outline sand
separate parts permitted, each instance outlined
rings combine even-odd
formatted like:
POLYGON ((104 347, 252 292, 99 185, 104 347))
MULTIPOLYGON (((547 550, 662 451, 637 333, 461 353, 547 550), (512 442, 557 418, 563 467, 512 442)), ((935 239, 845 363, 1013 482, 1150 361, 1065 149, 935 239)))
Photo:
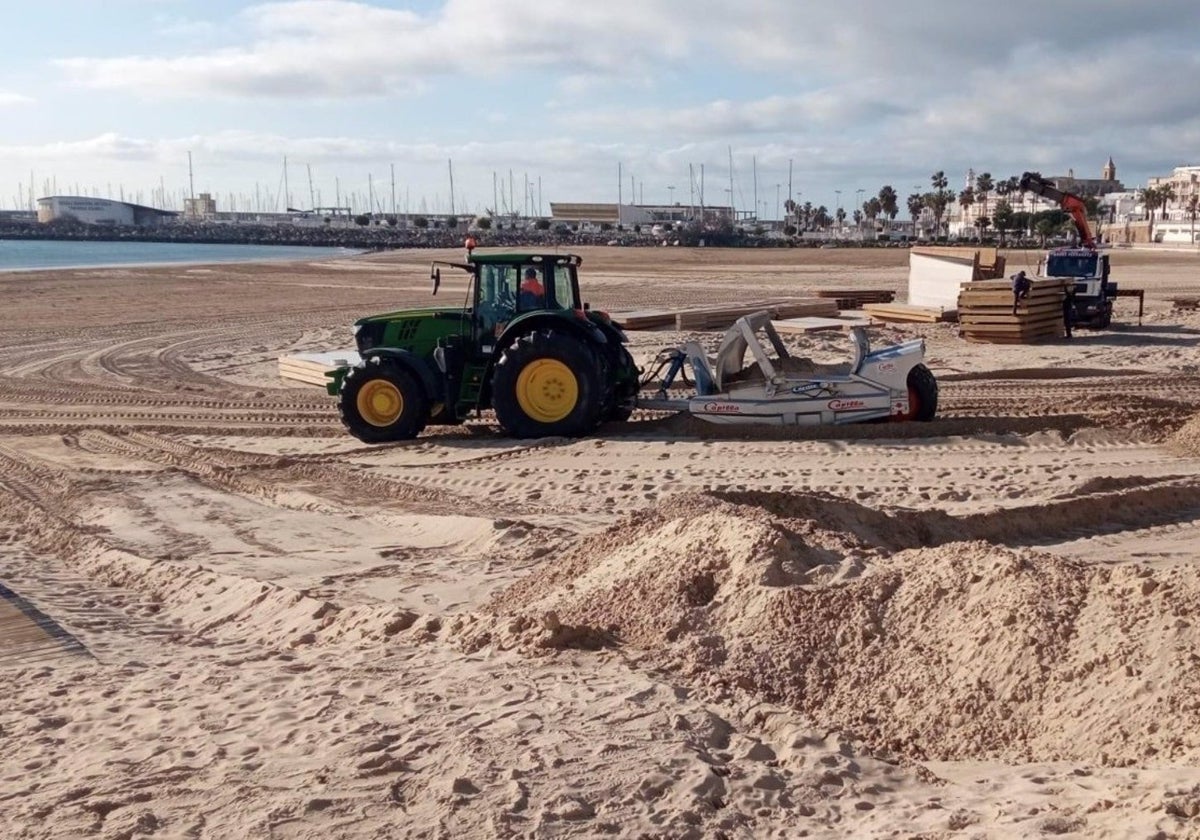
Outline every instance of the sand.
MULTIPOLYGON (((1171 309, 1170 297, 1200 290, 1195 253, 1118 249, 1112 270, 1123 287, 1145 288, 1147 313, 1139 326, 1134 301, 1119 299, 1114 328, 1030 347, 966 344, 949 324, 872 327, 873 345, 924 336, 942 404, 935 422, 791 430, 727 428, 642 412, 585 440, 507 440, 485 417, 396 445, 366 446, 346 435, 322 389, 278 379, 279 354, 349 348, 349 324, 361 315, 429 302, 428 262, 457 252, 395 252, 330 263, 94 270, 0 276, 0 815, 3 838, 726 837, 1200 837, 1200 313, 1171 309)), ((601 310, 646 309, 682 301, 732 302, 833 288, 906 288, 905 251, 582 249, 585 297, 601 310)), ((630 348, 640 363, 687 337, 716 348, 718 333, 634 332, 630 348)), ((834 365, 849 354, 844 335, 788 339, 797 355, 834 365)), ((438 301, 461 302, 463 282, 444 277, 438 301)), ((1035 253, 1008 252, 1010 267, 1036 264, 1035 253)))

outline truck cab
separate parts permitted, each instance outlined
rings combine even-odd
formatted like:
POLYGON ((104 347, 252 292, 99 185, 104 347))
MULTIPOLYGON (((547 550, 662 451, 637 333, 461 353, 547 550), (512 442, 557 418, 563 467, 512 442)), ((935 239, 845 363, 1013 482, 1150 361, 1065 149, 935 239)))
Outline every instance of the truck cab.
POLYGON ((1117 294, 1117 284, 1109 279, 1110 268, 1109 255, 1090 248, 1057 248, 1048 252, 1039 264, 1038 275, 1051 279, 1071 279, 1074 283, 1074 323, 1081 326, 1108 327, 1111 321, 1113 302, 1117 294))

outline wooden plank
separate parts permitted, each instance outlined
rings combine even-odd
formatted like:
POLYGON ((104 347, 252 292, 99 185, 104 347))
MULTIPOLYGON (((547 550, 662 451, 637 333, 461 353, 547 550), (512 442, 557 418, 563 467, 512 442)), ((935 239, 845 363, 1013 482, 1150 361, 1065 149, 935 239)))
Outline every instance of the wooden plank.
POLYGON ((819 289, 815 291, 816 296, 822 298, 860 298, 864 299, 872 297, 886 297, 889 301, 894 299, 895 292, 891 290, 881 289, 819 289))
POLYGON ((975 334, 997 333, 1018 334, 1041 332, 1061 327, 1061 320, 1056 324, 1052 323, 1024 325, 992 324, 973 324, 961 331, 975 334))
MULTIPOLYGON (((973 281, 964 289, 987 291, 1008 291, 1011 295, 1011 281, 1006 279, 996 279, 994 280, 983 280, 973 281)), ((1066 279, 1031 278, 1031 290, 1048 289, 1059 289, 1073 281, 1066 279)))
POLYGON ((978 325, 993 324, 1008 324, 1016 326, 1021 326, 1035 324, 1049 324, 1057 321, 1061 323, 1062 317, 1060 312, 1028 317, 1008 315, 981 315, 975 314, 968 316, 964 316, 960 313, 959 323, 965 329, 978 325))
POLYGON ((864 304, 862 309, 873 317, 883 321, 919 322, 934 323, 947 320, 946 313, 938 308, 914 306, 895 303, 881 303, 877 304, 864 304))
POLYGON ((329 380, 325 377, 326 372, 349 365, 357 365, 360 361, 360 355, 356 351, 341 350, 310 353, 302 353, 278 357, 278 373, 280 377, 313 385, 325 385, 329 380))
POLYGON ((674 321, 678 310, 640 310, 627 312, 612 313, 611 317, 622 329, 633 330, 650 329, 655 327, 670 326, 674 321))
POLYGON ((967 341, 971 343, 981 343, 1015 345, 1039 343, 1041 341, 1061 338, 1061 336, 1048 334, 1044 335, 1011 337, 1001 336, 986 336, 968 335, 964 334, 962 337, 967 341))
POLYGON ((809 334, 822 331, 845 330, 855 326, 869 326, 871 321, 862 319, 848 319, 817 317, 805 317, 771 321, 773 325, 780 334, 809 334))

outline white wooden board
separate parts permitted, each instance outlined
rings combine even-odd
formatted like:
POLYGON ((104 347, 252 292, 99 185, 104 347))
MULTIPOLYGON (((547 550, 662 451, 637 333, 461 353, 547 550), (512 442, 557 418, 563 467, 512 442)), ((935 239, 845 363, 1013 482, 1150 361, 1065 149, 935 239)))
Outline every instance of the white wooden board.
POLYGON ((974 263, 966 260, 911 253, 908 286, 908 304, 915 306, 934 307, 949 311, 957 310, 959 292, 962 285, 972 281, 974 276, 974 263))

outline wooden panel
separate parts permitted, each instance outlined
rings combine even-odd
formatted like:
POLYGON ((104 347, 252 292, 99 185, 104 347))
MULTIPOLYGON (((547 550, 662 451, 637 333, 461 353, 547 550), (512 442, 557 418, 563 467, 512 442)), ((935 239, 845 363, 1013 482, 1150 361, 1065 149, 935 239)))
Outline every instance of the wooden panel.
POLYGON ((865 304, 862 308, 873 317, 886 322, 918 322, 933 323, 948 320, 948 315, 939 308, 918 306, 895 303, 883 303, 879 304, 865 304))

